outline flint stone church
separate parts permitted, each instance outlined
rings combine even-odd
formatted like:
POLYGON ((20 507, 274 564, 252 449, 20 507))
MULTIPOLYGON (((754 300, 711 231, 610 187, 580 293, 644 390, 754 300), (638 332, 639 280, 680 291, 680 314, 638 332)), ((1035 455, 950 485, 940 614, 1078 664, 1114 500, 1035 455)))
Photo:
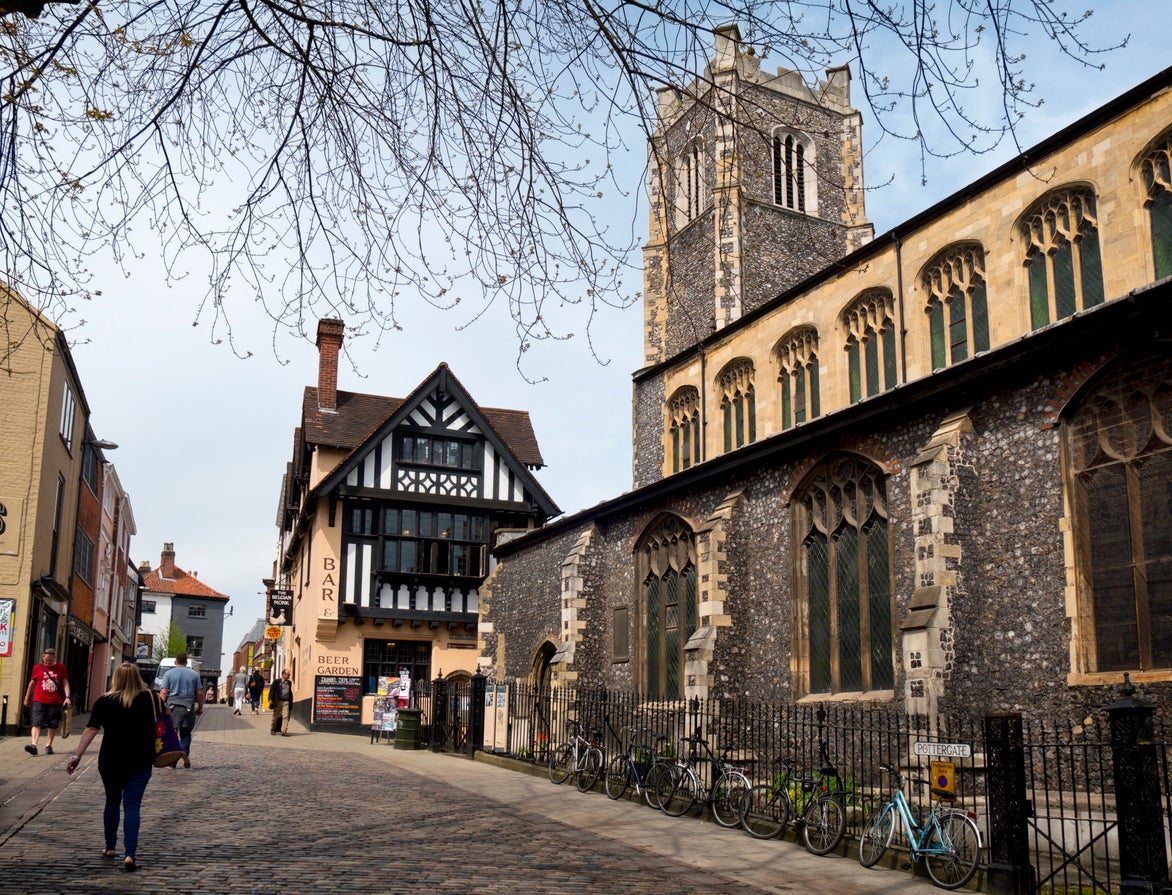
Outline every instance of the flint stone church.
POLYGON ((1102 707, 1127 672, 1151 700, 1168 701, 1172 671, 1172 71, 1166 70, 884 235, 875 236, 865 211, 860 114, 851 105, 849 70, 833 69, 813 88, 794 72, 767 73, 729 25, 716 31, 714 54, 701 78, 685 90, 662 89, 651 155, 649 238, 644 249, 644 366, 633 375, 633 491, 495 546, 496 566, 480 591, 480 669, 494 678, 629 689, 653 699, 749 697, 769 700, 871 702, 926 716, 954 709, 1078 713, 1102 707))

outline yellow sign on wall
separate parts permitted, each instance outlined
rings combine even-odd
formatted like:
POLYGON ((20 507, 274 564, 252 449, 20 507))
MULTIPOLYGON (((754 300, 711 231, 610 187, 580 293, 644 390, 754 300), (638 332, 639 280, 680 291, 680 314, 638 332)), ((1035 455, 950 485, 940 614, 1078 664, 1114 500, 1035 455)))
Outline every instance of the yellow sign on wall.
POLYGON ((271 625, 265 628, 265 635, 268 639, 275 640, 281 638, 282 630, 279 626, 271 625))
POLYGON ((942 790, 949 793, 955 794, 955 766, 953 762, 945 761, 932 761, 930 765, 931 771, 931 787, 936 790, 942 790))

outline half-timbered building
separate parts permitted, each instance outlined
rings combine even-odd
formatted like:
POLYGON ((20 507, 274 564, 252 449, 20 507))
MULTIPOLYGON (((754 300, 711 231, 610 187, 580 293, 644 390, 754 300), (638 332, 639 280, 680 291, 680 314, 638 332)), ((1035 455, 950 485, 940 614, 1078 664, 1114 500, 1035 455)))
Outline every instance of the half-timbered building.
POLYGON ((338 391, 337 362, 343 339, 342 321, 322 320, 318 328, 319 386, 307 388, 281 495, 281 540, 276 589, 293 591, 293 615, 283 643, 295 682, 295 711, 314 724, 369 722, 378 691, 391 679, 415 681, 457 677, 475 672, 479 590, 493 563, 489 545, 509 532, 525 532, 560 512, 533 475, 544 464, 527 411, 480 407, 445 363, 439 365, 406 399, 338 391), (314 683, 343 681, 345 692, 361 691, 342 708, 323 705, 342 691, 314 683))

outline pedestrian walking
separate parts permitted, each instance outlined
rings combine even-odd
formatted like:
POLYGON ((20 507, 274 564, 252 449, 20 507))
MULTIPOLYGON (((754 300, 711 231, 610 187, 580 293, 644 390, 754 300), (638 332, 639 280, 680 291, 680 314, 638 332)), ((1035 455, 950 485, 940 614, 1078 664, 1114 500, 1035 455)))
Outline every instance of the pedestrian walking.
POLYGON ((165 673, 161 684, 160 697, 170 711, 184 752, 183 764, 185 768, 191 768, 190 753, 193 729, 197 719, 202 713, 204 701, 204 693, 199 674, 187 666, 188 658, 186 653, 180 652, 175 656, 175 665, 165 673))
POLYGON ((254 670, 250 678, 248 688, 249 697, 253 713, 259 713, 265 684, 264 676, 260 665, 257 665, 254 670))
POLYGON ((279 731, 282 736, 289 736, 288 727, 293 699, 293 694, 289 670, 285 668, 282 672, 279 680, 275 680, 270 688, 269 695, 270 706, 273 713, 273 718, 270 733, 275 736, 279 731))
POLYGON ((118 827, 121 814, 125 852, 123 867, 128 873, 140 869, 136 856, 141 814, 141 803, 152 774, 155 751, 155 714, 163 710, 162 701, 151 693, 134 662, 125 662, 114 671, 111 688, 95 702, 77 748, 67 762, 66 770, 70 775, 77 769, 81 758, 99 731, 104 731, 99 751, 98 768, 105 791, 105 802, 103 814, 104 842, 103 858, 112 860, 116 857, 118 827))
POLYGON ((233 677, 232 685, 234 702, 234 715, 241 715, 245 697, 249 682, 249 675, 245 666, 241 665, 239 670, 233 677))
POLYGON ((34 666, 23 703, 31 709, 31 742, 24 747, 29 754, 37 756, 41 729, 47 728, 46 754, 52 755, 54 738, 61 722, 63 708, 71 704, 70 687, 66 666, 57 661, 55 648, 45 648, 41 662, 34 666))

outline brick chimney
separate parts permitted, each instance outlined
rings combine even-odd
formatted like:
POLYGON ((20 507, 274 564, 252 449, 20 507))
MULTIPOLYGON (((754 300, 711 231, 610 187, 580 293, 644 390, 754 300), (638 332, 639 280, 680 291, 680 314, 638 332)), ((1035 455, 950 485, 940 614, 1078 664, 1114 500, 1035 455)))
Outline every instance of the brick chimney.
POLYGON ((338 359, 343 340, 344 327, 342 321, 337 319, 323 319, 319 321, 316 344, 319 350, 318 400, 320 410, 334 412, 337 408, 337 387, 338 359))
POLYGON ((151 573, 152 569, 148 560, 142 560, 139 565, 138 570, 140 574, 143 578, 147 577, 151 573))
POLYGON ((172 542, 165 542, 163 548, 161 555, 161 563, 159 573, 162 578, 171 580, 175 580, 175 553, 172 542))

